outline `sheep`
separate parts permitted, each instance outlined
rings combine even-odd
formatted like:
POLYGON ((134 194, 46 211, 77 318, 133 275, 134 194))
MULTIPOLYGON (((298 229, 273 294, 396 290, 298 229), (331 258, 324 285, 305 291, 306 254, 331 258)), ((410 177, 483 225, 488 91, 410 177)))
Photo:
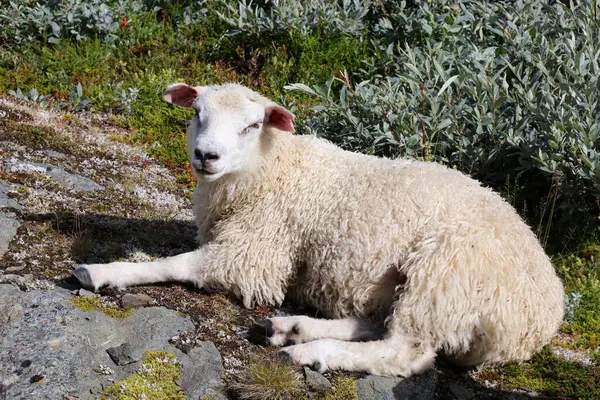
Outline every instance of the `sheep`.
POLYGON ((346 151, 316 136, 294 134, 294 113, 246 87, 235 84, 197 87, 181 83, 168 86, 163 97, 167 102, 195 110, 187 135, 190 158, 198 181, 193 200, 200 247, 194 251, 152 262, 81 265, 72 272, 83 286, 96 290, 105 285, 116 287, 171 281, 186 281, 202 288, 222 288, 239 297, 247 308, 260 304, 280 305, 285 297, 297 304, 312 306, 331 319, 317 319, 304 316, 276 317, 256 322, 249 333, 254 341, 284 347, 279 353, 297 364, 311 366, 321 372, 333 369, 406 377, 430 369, 439 354, 464 367, 525 360, 554 336, 563 317, 563 286, 535 235, 507 201, 472 178, 439 164, 403 159, 393 160, 346 151))

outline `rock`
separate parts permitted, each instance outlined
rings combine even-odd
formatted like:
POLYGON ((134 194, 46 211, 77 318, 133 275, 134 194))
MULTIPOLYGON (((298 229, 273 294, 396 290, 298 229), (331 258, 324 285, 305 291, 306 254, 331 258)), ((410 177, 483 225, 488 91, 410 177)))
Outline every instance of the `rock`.
POLYGON ((141 360, 144 354, 144 349, 134 346, 128 342, 126 342, 118 346, 107 349, 106 351, 109 355, 115 364, 120 366, 130 364, 135 362, 141 360))
POLYGON ((10 274, 5 274, 1 276, 0 277, 0 282, 8 283, 12 283, 20 286, 24 286, 29 283, 33 282, 33 276, 32 274, 28 274, 21 276, 22 275, 10 274))
POLYGON ((88 290, 82 288, 77 291, 78 296, 83 297, 93 298, 98 297, 98 295, 88 290))
POLYGON ((448 386, 450 391, 457 399, 466 400, 468 400, 473 399, 474 395, 471 390, 465 388, 454 382, 450 382, 448 386))
POLYGON ((145 294, 134 294, 126 293, 121 299, 121 304, 123 308, 138 307, 142 307, 152 305, 157 302, 151 297, 145 294))
POLYGON ((24 265, 20 265, 22 266, 18 266, 8 267, 4 270, 7 272, 17 272, 22 270, 26 267, 24 265))
POLYGON ((213 342, 206 341, 204 342, 199 342, 197 347, 192 348, 187 355, 182 356, 181 360, 189 359, 193 366, 192 368, 183 368, 181 374, 181 382, 180 386, 186 394, 188 399, 198 399, 207 397, 213 400, 225 400, 229 398, 225 395, 224 383, 221 378, 225 372, 220 355, 213 342))
POLYGON ((10 172, 35 172, 44 174, 52 178, 57 183, 62 186, 75 192, 92 191, 104 190, 103 186, 99 185, 90 179, 76 174, 70 173, 59 167, 54 165, 38 163, 27 161, 10 160, 8 164, 10 172))
POLYGON ((57 159, 66 159, 67 157, 65 154, 54 150, 44 150, 41 152, 49 157, 57 159))
POLYGON ((0 212, 0 258, 4 255, 8 249, 11 241, 17 234, 17 230, 21 223, 17 217, 12 213, 0 212))
POLYGON ((11 185, 5 182, 0 181, 0 208, 11 208, 18 211, 22 211, 22 206, 14 199, 10 197, 9 193, 11 193, 12 189, 11 185))
POLYGON ((359 400, 434 400, 438 378, 436 371, 430 370, 421 375, 415 376, 408 378, 400 378, 384 377, 371 375, 361 379, 357 380, 357 391, 359 400))
POLYGON ((304 367, 304 371, 307 385, 312 389, 317 390, 324 390, 332 388, 331 384, 324 376, 317 372, 310 369, 311 368, 304 367))
POLYGON ((185 354, 167 342, 171 337, 194 330, 193 323, 176 312, 162 307, 147 307, 134 310, 131 316, 122 320, 110 318, 99 311, 83 311, 73 305, 71 291, 58 287, 53 290, 33 290, 24 292, 14 285, 0 283, 0 378, 0 382, 6 398, 40 399, 45 398, 64 398, 69 396, 80 399, 97 399, 104 388, 136 372, 140 362, 116 366, 105 349, 119 347, 125 353, 123 344, 128 342, 134 350, 129 350, 129 357, 135 358, 149 350, 164 350, 174 353, 182 366, 181 386, 190 398, 197 399, 207 394, 212 399, 226 399, 220 377, 224 372, 219 353, 211 342, 207 342, 185 354), (115 373, 108 375, 96 372, 108 364, 115 373), (33 384, 29 380, 36 376, 44 378, 33 384))

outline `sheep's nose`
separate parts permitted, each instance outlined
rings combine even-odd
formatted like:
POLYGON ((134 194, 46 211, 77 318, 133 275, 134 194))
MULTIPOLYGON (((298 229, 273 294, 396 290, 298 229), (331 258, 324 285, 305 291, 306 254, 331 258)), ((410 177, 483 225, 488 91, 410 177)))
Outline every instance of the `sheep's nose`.
POLYGON ((196 158, 202 162, 214 161, 219 160, 220 156, 218 152, 203 152, 199 149, 197 147, 194 151, 196 158))

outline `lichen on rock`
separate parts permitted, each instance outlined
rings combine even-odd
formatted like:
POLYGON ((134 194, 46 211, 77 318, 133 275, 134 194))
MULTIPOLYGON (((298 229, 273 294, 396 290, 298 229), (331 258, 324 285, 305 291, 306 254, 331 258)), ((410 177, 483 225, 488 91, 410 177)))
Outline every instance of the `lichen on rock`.
POLYGON ((123 380, 112 385, 105 390, 102 394, 102 399, 113 400, 138 400, 142 399, 149 400, 185 400, 186 396, 177 383, 180 378, 181 367, 177 361, 175 354, 164 351, 147 351, 137 372, 123 380))

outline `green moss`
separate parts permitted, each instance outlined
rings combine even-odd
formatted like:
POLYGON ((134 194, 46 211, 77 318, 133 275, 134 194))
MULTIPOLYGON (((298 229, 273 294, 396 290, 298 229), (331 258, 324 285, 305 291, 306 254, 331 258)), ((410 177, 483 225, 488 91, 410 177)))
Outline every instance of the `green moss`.
POLYGON ((329 390, 316 398, 318 400, 358 400, 357 387, 356 381, 351 378, 347 378, 337 377, 333 383, 333 387, 329 390))
POLYGON ((593 399, 600 398, 600 366, 594 365, 585 365, 560 359, 553 354, 550 346, 545 346, 540 352, 534 355, 530 361, 519 364, 511 364, 497 370, 492 375, 490 372, 482 374, 479 379, 495 380, 501 388, 510 390, 521 389, 527 389, 548 396, 564 398, 593 399))
POLYGON ((230 388, 239 398, 247 400, 261 400, 265 399, 280 400, 302 399, 305 395, 303 381, 299 373, 290 366, 281 363, 268 357, 253 357, 249 362, 236 381, 230 383, 230 388))
POLYGON ((567 295, 566 316, 566 322, 562 328, 563 332, 573 335, 575 347, 582 349, 595 349, 600 347, 600 246, 595 244, 586 247, 580 252, 561 257, 555 261, 555 265, 564 283, 567 295))
POLYGON ((130 400, 144 398, 148 400, 185 400, 186 396, 176 383, 180 377, 180 367, 176 361, 175 355, 171 353, 163 351, 148 351, 145 355, 138 372, 128 377, 124 380, 116 383, 106 389, 102 395, 102 399, 125 400, 130 400))
MULTIPOLYGON (((10 113, 8 118, 0 119, 0 141, 12 141, 33 149, 51 149, 68 153, 73 153, 74 145, 72 141, 67 137, 60 135, 52 128, 48 126, 41 126, 33 125, 18 119, 11 119, 10 113)), ((0 111, 3 111, 1 107, 0 111)))
POLYGON ((93 310, 101 311, 103 314, 112 318, 120 319, 124 319, 129 317, 133 312, 133 308, 129 308, 125 309, 117 307, 111 306, 104 306, 100 304, 100 299, 96 298, 84 297, 73 297, 71 301, 76 306, 81 309, 85 311, 95 311, 93 310))

